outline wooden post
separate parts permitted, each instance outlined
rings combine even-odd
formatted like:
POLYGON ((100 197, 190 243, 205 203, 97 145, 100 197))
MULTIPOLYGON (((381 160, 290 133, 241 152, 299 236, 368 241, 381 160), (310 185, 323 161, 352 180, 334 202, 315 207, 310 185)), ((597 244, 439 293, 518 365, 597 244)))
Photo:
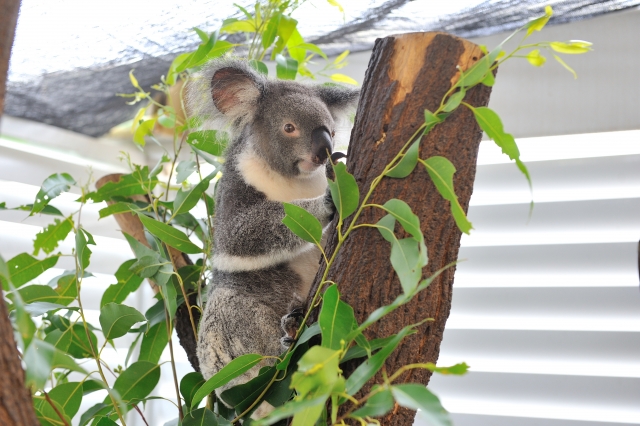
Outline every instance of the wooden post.
MULTIPOLYGON (((347 158, 347 168, 355 177, 360 188, 361 200, 371 183, 424 121, 424 110, 436 111, 445 94, 458 77, 458 67, 468 70, 483 54, 475 44, 447 34, 430 32, 399 35, 376 40, 363 86, 347 158)), ((375 229, 359 229, 352 234, 343 246, 327 278, 337 283, 343 299, 354 307, 357 319, 361 322, 377 307, 391 303, 401 291, 401 286, 389 262, 390 246, 375 229)), ((405 364, 437 361, 446 320, 450 312, 454 268, 450 268, 412 301, 369 329, 368 338, 384 337, 397 332, 403 327, 431 317, 435 320, 421 326, 418 333, 405 339, 385 364, 389 375, 405 364)), ((449 203, 439 194, 424 168, 419 164, 414 172, 405 179, 384 178, 369 202, 381 204, 394 197, 407 202, 418 216, 428 247, 429 264, 424 271, 424 278, 457 259, 461 235, 451 215, 449 203)), ((424 138, 421 144, 420 159, 437 155, 447 157, 455 166, 454 186, 462 207, 467 211, 475 177, 477 155, 482 133, 471 112, 462 106, 424 138)), ((413 424, 414 411, 399 409, 380 421, 385 426, 413 424)), ((488 104, 490 87, 478 86, 466 93, 465 101, 475 107, 488 104)), ((401 382, 429 383, 430 373, 424 370, 412 370, 402 377, 401 382)), ((365 209, 360 223, 376 223, 383 215, 379 209, 365 209)), ((338 240, 334 231, 329 237, 327 251, 332 253, 338 240)), ((352 360, 344 369, 348 376, 358 363, 352 360)))
MULTIPOLYGON (((25 387, 25 380, 24 373, 14 337, 13 330, 8 315, 4 299, 0 297, 0 424, 8 426, 18 425, 23 426, 36 426, 40 424, 35 413, 30 391, 25 387)), ((13 42, 20 3, 20 0, 0 0, 0 116, 3 111, 9 58, 13 42)))
MULTIPOLYGON (((186 302, 178 307, 176 312, 174 324, 179 341, 186 353, 189 361, 195 371, 199 371, 199 364, 196 352, 197 343, 197 339, 194 333, 186 302)), ((130 213, 122 213, 113 215, 122 231, 130 235, 145 246, 150 247, 145 235, 144 227, 137 215, 130 213)), ((167 247, 170 256, 173 263, 177 269, 193 264, 187 255, 172 247, 167 247)), ((196 307, 197 303, 197 294, 193 294, 189 296, 189 303, 196 326, 199 322, 200 316, 200 310, 196 307)), ((96 183, 96 188, 100 188, 108 182, 117 182, 123 174, 110 174, 99 179, 96 183)), ((130 197, 135 201, 151 202, 145 195, 135 195, 130 197)), ((157 285, 152 280, 147 279, 155 294, 160 290, 157 285)))

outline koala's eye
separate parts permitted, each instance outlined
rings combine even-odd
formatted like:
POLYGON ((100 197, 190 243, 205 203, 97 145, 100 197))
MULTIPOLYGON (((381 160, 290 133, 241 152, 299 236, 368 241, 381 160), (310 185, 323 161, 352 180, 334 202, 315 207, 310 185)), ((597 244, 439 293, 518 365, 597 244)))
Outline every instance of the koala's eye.
POLYGON ((293 133, 296 129, 294 125, 290 123, 288 123, 284 125, 284 131, 287 133, 293 133))

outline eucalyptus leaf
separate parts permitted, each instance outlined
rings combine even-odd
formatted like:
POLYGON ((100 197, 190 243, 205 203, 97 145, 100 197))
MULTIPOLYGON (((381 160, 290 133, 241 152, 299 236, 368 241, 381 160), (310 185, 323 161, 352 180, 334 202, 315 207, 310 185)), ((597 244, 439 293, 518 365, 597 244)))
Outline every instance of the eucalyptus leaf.
POLYGON ((185 233, 164 223, 148 217, 140 213, 138 216, 145 227, 151 234, 155 236, 168 245, 177 249, 185 253, 193 254, 202 253, 202 249, 194 244, 185 233))
POLYGON ((210 181, 214 178, 218 171, 216 170, 190 189, 186 191, 180 189, 177 193, 173 203, 173 214, 176 215, 187 212, 197 205, 197 204, 205 190, 209 187, 210 181))
POLYGON ((223 131, 209 130, 204 130, 192 132, 187 136, 187 143, 199 150, 215 156, 222 156, 229 142, 229 134, 223 131))
MULTIPOLYGON (((8 260, 6 264, 12 282, 15 287, 19 287, 39 276, 45 271, 55 266, 60 256, 56 255, 40 260, 26 253, 20 253, 13 258, 8 260)), ((5 291, 10 290, 3 279, 3 287, 5 291)))
POLYGON ((66 173, 58 173, 50 176, 44 180, 39 191, 36 196, 30 215, 31 215, 41 212, 49 203, 52 200, 58 196, 63 192, 69 191, 69 190, 72 185, 76 185, 75 179, 66 173))
POLYGON ((83 392, 83 382, 68 382, 66 383, 60 384, 53 388, 48 392, 50 399, 59 404, 59 406, 69 418, 73 418, 78 411, 82 400, 83 392))
POLYGON ((395 401, 401 406, 413 410, 421 410, 421 417, 426 420, 431 426, 452 426, 452 422, 447 411, 442 406, 439 399, 422 384, 409 383, 411 384, 405 384, 395 385, 390 388, 395 401))
POLYGON ((36 236, 33 244, 34 250, 34 255, 37 255, 40 250, 44 251, 45 253, 49 254, 57 248, 60 241, 64 240, 73 228, 73 221, 71 216, 63 220, 55 219, 53 223, 42 229, 36 236))
MULTIPOLYGON (((130 366, 119 375, 112 388, 120 395, 122 401, 141 400, 149 395, 158 383, 160 378, 160 366, 147 361, 137 361, 130 366)), ((111 402, 108 396, 104 403, 111 402)))
POLYGON ((131 203, 123 202, 116 202, 104 208, 99 210, 99 218, 101 219, 107 217, 111 215, 125 213, 130 212, 134 212, 139 208, 135 204, 131 203))
POLYGON ((191 405, 192 409, 196 407, 204 398, 216 389, 226 384, 233 379, 241 375, 259 363, 264 358, 260 355, 254 354, 246 354, 235 358, 202 385, 198 390, 194 396, 191 405))
POLYGON ((201 373, 197 372, 189 372, 181 379, 179 387, 181 393, 185 401, 185 405, 188 407, 192 407, 192 402, 193 398, 197 391, 205 382, 204 378, 203 378, 201 373))
POLYGON ((191 413, 186 414, 182 422, 182 426, 218 426, 218 422, 216 416, 212 411, 207 408, 202 408, 189 412, 191 413))
POLYGON ((276 73, 278 79, 287 80, 295 80, 296 75, 298 71, 298 61, 292 58, 286 57, 280 54, 276 54, 276 73))
POLYGON ((346 382, 346 391, 348 395, 353 395, 359 391, 365 383, 377 373, 384 364, 386 360, 396 348, 403 339, 412 332, 414 326, 405 327, 377 353, 360 365, 349 377, 346 382))
POLYGON ((344 163, 339 162, 332 166, 335 174, 335 180, 330 180, 328 181, 333 201, 341 219, 344 219, 353 213, 357 209, 359 202, 359 190, 355 178, 347 172, 346 167, 344 163))
POLYGON ((140 348, 140 351, 138 359, 140 361, 148 361, 155 364, 159 362, 163 351, 167 345, 169 337, 166 324, 162 323, 159 323, 150 328, 143 336, 140 348))
MULTIPOLYGON (((363 418, 366 417, 376 417, 384 415, 390 411, 394 406, 394 399, 390 390, 384 390, 375 394, 367 400, 363 407, 351 413, 351 416, 363 418)), ((375 388, 371 390, 375 392, 375 388)))
POLYGON ((337 285, 333 284, 328 287, 323 296, 323 302, 319 318, 319 322, 322 334, 322 346, 330 349, 337 350, 348 346, 351 342, 348 337, 353 328, 353 324, 356 322, 352 306, 340 300, 340 295, 338 291, 337 285))
POLYGON ((100 310, 99 320, 105 338, 110 340, 125 335, 135 323, 146 321, 146 318, 138 311, 131 307, 111 302, 103 306, 100 310))
POLYGON ((322 231, 322 226, 317 218, 301 207, 288 203, 283 203, 284 208, 286 215, 282 220, 282 223, 286 225, 292 232, 304 240, 321 247, 322 231))
POLYGON ((463 209, 459 202, 454 190, 453 180, 453 176, 456 170, 452 163, 444 157, 438 156, 434 156, 422 161, 427 171, 437 189, 444 199, 450 201, 451 211, 454 219, 459 229, 468 235, 472 227, 471 222, 469 222, 463 209))
POLYGON ((143 280, 143 278, 135 273, 131 270, 132 266, 137 262, 136 259, 130 259, 121 264, 115 274, 115 278, 117 279, 117 283, 109 286, 104 292, 100 302, 100 307, 102 307, 108 303, 112 302, 117 303, 121 303, 132 293, 138 289, 143 280))
POLYGON ((197 170, 197 166, 196 162, 192 160, 182 161, 177 165, 176 170, 176 181, 179 185, 183 182, 197 170))
POLYGON ((418 160, 420 142, 420 138, 414 142, 412 144, 397 164, 391 169, 386 173, 386 176, 394 178, 402 178, 406 177, 411 174, 417 164, 418 160))

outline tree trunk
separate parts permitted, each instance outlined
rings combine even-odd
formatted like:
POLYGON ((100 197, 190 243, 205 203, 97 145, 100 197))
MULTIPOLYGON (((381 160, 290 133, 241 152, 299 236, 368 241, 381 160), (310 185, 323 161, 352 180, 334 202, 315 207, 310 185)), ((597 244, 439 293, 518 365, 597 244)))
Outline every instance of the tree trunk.
MULTIPOLYGON (((22 426, 39 425, 33 406, 31 394, 25 386, 24 372, 21 363, 8 313, 4 302, 4 298, 0 297, 0 424, 8 426, 17 425, 22 426)), ((19 0, 0 0, 0 116, 3 111, 9 58, 14 36, 20 2, 19 0)))
MULTIPOLYGON (((195 371, 199 371, 199 363, 196 352, 197 346, 197 338, 194 334, 188 307, 185 302, 177 308, 174 324, 175 328, 180 344, 186 352, 187 357, 195 371)), ((122 231, 130 235, 138 241, 148 247, 150 246, 146 239, 144 228, 139 218, 135 215, 131 213, 121 213, 114 216, 122 231)), ((173 263, 177 269, 193 264, 187 255, 172 247, 167 247, 173 263)), ((197 309, 197 294, 189 294, 189 304, 196 327, 199 322, 201 314, 199 309, 197 309)), ((117 182, 122 175, 120 174, 111 174, 103 177, 96 182, 96 188, 100 188, 108 182, 117 182)), ((131 196, 132 199, 149 203, 149 198, 143 195, 131 196)), ((155 294, 160 290, 157 285, 151 280, 147 279, 155 294)))
MULTIPOLYGON (((436 111, 445 94, 458 77, 457 66, 468 70, 483 54, 475 44, 447 34, 430 32, 407 34, 378 39, 373 50, 363 86, 348 153, 347 167, 359 184, 361 201, 373 181, 424 121, 424 110, 436 111)), ((401 293, 401 286, 390 264, 390 246, 375 228, 356 230, 345 243, 331 268, 328 279, 338 283, 342 298, 354 308, 357 319, 361 322, 377 307, 389 304, 401 293)), ((435 320, 421 326, 418 333, 406 338, 386 362, 386 370, 390 375, 403 365, 418 362, 436 362, 450 308, 455 267, 451 267, 443 273, 424 291, 412 301, 370 328, 366 334, 368 338, 384 337, 397 332, 403 327, 431 317, 435 320)), ((419 163, 413 173, 405 179, 384 178, 368 203, 383 204, 393 197, 406 201, 419 218, 428 248, 429 262, 422 277, 427 277, 457 259, 461 235, 451 215, 449 202, 442 198, 424 168, 419 163)), ((470 110, 461 106, 445 122, 438 125, 422 140, 419 157, 425 159, 435 155, 447 157, 455 165, 454 186, 463 209, 467 210, 475 176, 477 155, 482 133, 470 110)), ((399 408, 380 422, 385 426, 413 424, 415 412, 399 408)), ((475 107, 488 104, 490 87, 478 86, 466 93, 465 101, 475 107)), ((424 370, 412 370, 401 378, 401 382, 429 383, 430 373, 424 370)), ((365 209, 359 223, 376 223, 384 214, 378 209, 365 209)), ((327 251, 332 254, 337 242, 337 235, 335 231, 329 236, 327 251)), ((350 374, 358 363, 354 361, 345 366, 345 374, 350 374)))

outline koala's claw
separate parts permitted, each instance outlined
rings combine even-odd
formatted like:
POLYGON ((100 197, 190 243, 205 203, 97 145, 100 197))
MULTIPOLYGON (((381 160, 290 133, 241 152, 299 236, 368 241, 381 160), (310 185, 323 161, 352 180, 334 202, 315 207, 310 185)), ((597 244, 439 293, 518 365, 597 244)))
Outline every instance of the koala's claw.
POLYGON ((282 317, 281 322, 281 327, 285 334, 285 336, 280 339, 282 345, 287 349, 295 340, 296 334, 299 327, 304 316, 304 308, 296 308, 286 315, 282 317))

